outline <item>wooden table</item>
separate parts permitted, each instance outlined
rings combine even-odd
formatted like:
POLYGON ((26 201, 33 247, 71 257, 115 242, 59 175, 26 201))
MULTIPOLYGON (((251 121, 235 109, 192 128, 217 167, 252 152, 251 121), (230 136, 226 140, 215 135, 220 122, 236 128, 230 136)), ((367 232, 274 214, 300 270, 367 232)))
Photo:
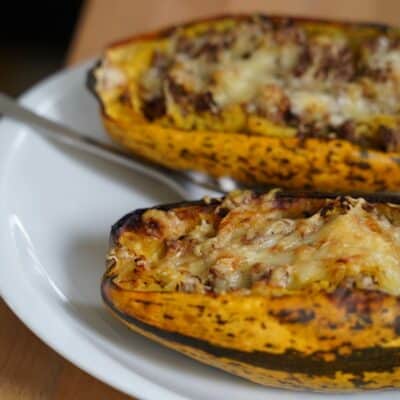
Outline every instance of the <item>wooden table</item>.
MULTIPOLYGON (((306 15, 333 18, 353 19, 385 22, 400 25, 400 0, 392 0, 234 0, 87 0, 76 30, 67 59, 67 64, 73 64, 85 59, 99 54, 102 48, 111 41, 141 31, 199 16, 211 15, 223 12, 263 11, 273 13, 285 13, 295 15, 306 15)), ((129 398, 86 374, 62 358, 36 338, 12 313, 0 299, 0 400, 122 400, 129 398)))
POLYGON ((72 64, 99 54, 106 44, 124 37, 137 33, 193 18, 232 12, 246 12, 263 11, 269 13, 322 17, 384 22, 394 24, 400 24, 400 0, 252 0, 110 0, 87 0, 68 56, 68 63, 72 64))

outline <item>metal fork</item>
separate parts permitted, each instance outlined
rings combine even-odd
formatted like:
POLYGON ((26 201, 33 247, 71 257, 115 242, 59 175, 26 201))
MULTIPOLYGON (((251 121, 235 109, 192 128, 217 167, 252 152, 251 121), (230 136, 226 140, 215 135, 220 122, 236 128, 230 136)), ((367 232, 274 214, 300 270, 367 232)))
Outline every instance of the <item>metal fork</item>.
MULTIPOLYGON (((137 156, 132 155, 113 145, 93 138, 78 131, 42 116, 22 106, 4 93, 0 93, 0 114, 29 126, 40 128, 39 133, 44 134, 48 137, 69 146, 124 166, 155 179, 175 189, 182 197, 187 199, 191 197, 188 185, 191 183, 211 191, 223 194, 235 189, 251 188, 228 177, 216 178, 196 171, 176 171, 163 167, 137 156)), ((388 202, 400 204, 400 194, 387 192, 374 193, 356 192, 340 192, 330 193, 302 191, 280 191, 280 197, 295 197, 334 198, 338 196, 351 196, 362 197, 372 202, 388 202)), ((271 187, 256 187, 257 191, 271 189, 271 187)))
POLYGON ((155 179, 171 187, 175 190, 184 198, 190 197, 188 183, 192 183, 206 189, 221 193, 240 187, 236 182, 228 178, 218 181, 204 174, 195 172, 180 172, 169 169, 156 164, 137 156, 132 155, 121 149, 104 141, 99 140, 60 123, 42 116, 21 105, 15 100, 9 96, 0 92, 0 114, 11 119, 19 122, 31 127, 35 127, 41 129, 37 132, 49 138, 79 150, 89 153, 98 157, 129 168, 134 171, 145 175, 155 179))

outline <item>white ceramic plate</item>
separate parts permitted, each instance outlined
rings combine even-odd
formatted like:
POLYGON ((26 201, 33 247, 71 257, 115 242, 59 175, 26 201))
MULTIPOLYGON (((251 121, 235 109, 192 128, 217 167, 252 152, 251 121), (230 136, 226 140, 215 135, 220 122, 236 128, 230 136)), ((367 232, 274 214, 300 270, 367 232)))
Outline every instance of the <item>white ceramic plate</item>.
MULTIPOLYGON (((270 399, 316 399, 322 395, 268 389, 201 364, 134 334, 111 317, 103 307, 99 291, 110 226, 120 217, 131 210, 160 203, 178 201, 180 197, 169 188, 138 174, 54 144, 41 137, 33 130, 6 120, 0 123, 0 251, 2 263, 0 269, 0 291, 6 302, 27 326, 51 347, 84 370, 122 391, 143 399, 177 400, 182 399, 270 399)), ((89 66, 85 65, 77 69, 63 72, 35 87, 22 97, 22 103, 38 112, 105 139, 105 134, 98 118, 98 105, 84 87, 85 73, 89 66)), ((380 393, 380 399, 393 399, 397 392, 380 393)), ((377 396, 373 394, 351 395, 351 399, 377 396)), ((331 395, 323 398, 336 399, 343 397, 331 395)))

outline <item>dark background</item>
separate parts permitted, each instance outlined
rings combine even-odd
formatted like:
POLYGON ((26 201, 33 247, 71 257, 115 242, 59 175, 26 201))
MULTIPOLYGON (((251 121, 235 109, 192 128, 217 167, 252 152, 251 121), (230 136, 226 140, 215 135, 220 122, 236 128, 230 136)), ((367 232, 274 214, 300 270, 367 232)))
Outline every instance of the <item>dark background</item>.
POLYGON ((62 68, 80 11, 83 1, 79 0, 26 1, 2 1, 1 12, 2 20, 0 26, 0 91, 16 96, 35 83, 50 74, 62 68))

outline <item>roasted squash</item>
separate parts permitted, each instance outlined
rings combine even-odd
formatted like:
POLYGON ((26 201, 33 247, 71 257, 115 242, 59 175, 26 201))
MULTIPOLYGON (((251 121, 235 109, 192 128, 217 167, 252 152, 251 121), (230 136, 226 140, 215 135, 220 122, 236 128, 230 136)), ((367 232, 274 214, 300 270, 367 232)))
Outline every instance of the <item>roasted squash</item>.
POLYGON ((246 192, 232 192, 227 197, 139 210, 125 216, 112 227, 108 266, 101 285, 103 299, 113 314, 134 331, 202 362, 267 386, 322 391, 348 391, 400 387, 400 205, 380 202, 379 198, 321 198, 304 195, 292 198, 279 191, 263 193, 246 192))
POLYGON ((161 31, 128 39, 107 48, 100 62, 89 73, 88 85, 100 101, 104 125, 114 140, 134 153, 173 169, 200 170, 216 177, 229 176, 248 184, 266 184, 280 187, 376 191, 400 189, 400 30, 382 25, 332 22, 260 15, 218 17, 169 28, 161 31))

